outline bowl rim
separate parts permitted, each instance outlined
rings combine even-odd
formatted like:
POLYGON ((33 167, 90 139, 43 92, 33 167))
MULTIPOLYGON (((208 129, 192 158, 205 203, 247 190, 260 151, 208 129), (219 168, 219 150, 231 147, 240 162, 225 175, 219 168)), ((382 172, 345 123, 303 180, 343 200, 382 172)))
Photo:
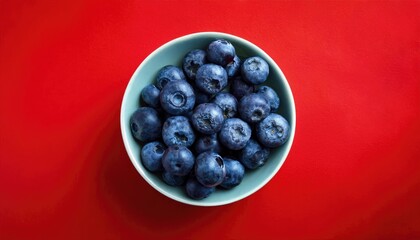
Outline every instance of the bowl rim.
POLYGON ((296 108, 293 94, 287 79, 278 65, 267 53, 255 44, 241 37, 227 33, 211 31, 204 31, 187 34, 173 39, 165 43, 153 51, 145 58, 142 61, 131 76, 126 88, 125 88, 120 110, 120 125, 122 137, 125 149, 129 157, 131 162, 143 179, 156 190, 167 197, 176 201, 189 205, 206 207, 215 206, 220 206, 225 205, 239 201, 251 195, 259 190, 267 184, 278 172, 287 158, 289 154, 294 141, 296 126, 296 108), (153 181, 147 177, 145 172, 138 165, 133 152, 129 145, 129 141, 127 135, 132 133, 126 129, 126 120, 124 117, 125 108, 128 97, 128 93, 134 83, 134 80, 137 76, 144 65, 158 53, 164 49, 172 45, 175 45, 183 41, 202 36, 200 37, 225 38, 229 38, 234 39, 244 45, 251 48, 257 52, 261 53, 263 58, 269 63, 270 67, 274 67, 281 77, 284 89, 290 97, 290 110, 291 112, 290 119, 288 119, 291 129, 290 135, 284 150, 285 152, 282 158, 272 173, 252 189, 241 194, 236 197, 212 202, 201 202, 198 200, 183 198, 165 191, 153 181))

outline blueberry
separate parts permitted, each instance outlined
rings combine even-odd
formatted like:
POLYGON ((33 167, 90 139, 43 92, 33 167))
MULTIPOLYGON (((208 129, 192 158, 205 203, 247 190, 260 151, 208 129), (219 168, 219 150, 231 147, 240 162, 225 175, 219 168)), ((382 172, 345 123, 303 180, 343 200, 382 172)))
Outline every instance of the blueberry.
POLYGON ((219 185, 223 180, 225 176, 226 172, 223 160, 221 156, 214 152, 210 151, 205 152, 201 153, 197 156, 196 160, 195 169, 195 175, 198 181, 203 185, 207 187, 211 187, 219 185))
POLYGON ((241 150, 240 159, 241 163, 246 167, 249 169, 255 169, 264 165, 268 158, 270 153, 270 149, 261 146, 258 142, 252 139, 250 139, 245 147, 241 150))
POLYGON ((169 147, 166 149, 162 158, 162 163, 164 170, 173 175, 182 176, 188 175, 193 168, 195 161, 194 156, 190 150, 187 147, 183 146, 174 145, 169 147))
POLYGON ((262 58, 257 56, 241 59, 236 53, 234 46, 226 39, 217 39, 209 44, 205 50, 193 49, 184 56, 181 68, 173 65, 166 65, 157 72, 155 85, 151 84, 143 88, 140 95, 141 107, 132 114, 129 124, 134 138, 143 145, 140 152, 142 164, 148 171, 161 174, 161 179, 170 186, 185 186, 186 194, 193 199, 204 199, 215 191, 216 186, 226 189, 234 188, 242 182, 247 169, 257 169, 267 162, 271 148, 280 146, 286 142, 290 134, 290 125, 284 117, 275 113, 279 109, 280 99, 276 92, 269 86, 260 86, 257 91, 257 86, 267 80, 269 73, 269 64, 262 58))
POLYGON ((243 82, 243 78, 241 76, 237 76, 232 79, 232 82, 230 88, 230 92, 239 100, 244 96, 254 92, 255 90, 255 86, 244 81, 243 82))
POLYGON ((269 72, 269 67, 267 62, 263 59, 260 57, 256 56, 254 57, 250 57, 246 59, 245 60, 242 65, 241 68, 242 78, 243 76, 244 80, 255 85, 263 83, 267 79, 269 72))
POLYGON ((238 111, 241 118, 242 119, 247 122, 251 123, 255 123, 260 121, 265 118, 270 114, 270 107, 269 103, 261 94, 253 93, 248 95, 247 95, 242 98, 239 103, 238 111))
POLYGON ((167 184, 171 186, 180 186, 184 184, 186 180, 187 176, 182 176, 174 175, 166 171, 163 171, 162 176, 163 181, 167 184))
POLYGON ((235 56, 235 49, 233 45, 228 41, 224 39, 219 39, 212 42, 208 45, 207 52, 207 58, 209 62, 220 65, 224 67, 233 61, 235 56))
POLYGON ((142 142, 148 142, 156 140, 160 138, 161 134, 162 123, 158 115, 158 113, 155 109, 148 107, 140 107, 133 113, 130 119, 130 123, 131 131, 135 139, 142 142))
POLYGON ((226 189, 230 189, 240 184, 242 181, 245 174, 245 169, 243 165, 238 161, 233 159, 227 158, 223 158, 226 170, 226 174, 224 179, 220 186, 226 189))
POLYGON ((163 155, 166 148, 166 146, 162 143, 158 141, 153 141, 155 142, 146 143, 141 150, 141 161, 145 168, 152 172, 154 172, 162 170, 162 165, 161 160, 163 155))
POLYGON ((223 112, 221 108, 217 104, 211 103, 204 103, 199 105, 195 108, 191 119, 193 127, 198 131, 205 134, 214 134, 220 130, 224 121, 223 112))
POLYGON ((195 95, 192 86, 188 82, 184 81, 172 81, 167 83, 160 93, 160 99, 161 107, 168 113, 174 115, 181 115, 186 113, 192 110, 195 104, 195 95))
POLYGON ((284 117, 280 115, 275 113, 271 113, 263 120, 256 125, 256 136, 258 141, 263 145, 269 148, 275 148, 280 146, 286 142, 290 135, 290 126, 288 122, 284 117))
POLYGON ((241 59, 239 57, 235 55, 234 60, 229 63, 226 65, 225 69, 227 73, 229 79, 239 74, 240 70, 241 63, 241 59))
POLYGON ((229 149, 234 150, 238 150, 244 148, 251 136, 251 129, 249 125, 241 119, 237 118, 230 118, 226 119, 219 134, 219 139, 222 144, 229 149))
POLYGON ((267 101, 269 102, 271 110, 271 112, 276 112, 278 109, 280 104, 280 100, 276 92, 270 87, 266 86, 263 86, 258 89, 257 93, 262 94, 267 101))
POLYGON ((160 106, 160 98, 159 100, 160 94, 160 90, 154 85, 150 84, 143 88, 143 89, 141 92, 141 97, 144 103, 145 103, 149 106, 156 108, 159 108, 160 106))
POLYGON ((186 80, 186 78, 184 72, 179 67, 171 65, 166 65, 160 69, 157 75, 156 82, 156 84, 159 89, 163 89, 163 88, 167 83, 171 81, 186 80))
POLYGON ((202 135, 199 137, 197 139, 194 144, 194 147, 197 154, 199 154, 206 151, 212 151, 220 154, 222 151, 222 147, 219 142, 217 134, 213 134, 211 135, 202 135))
POLYGON ((227 74, 225 69, 219 65, 208 63, 210 64, 205 64, 200 67, 197 72, 195 81, 197 88, 205 93, 210 94, 215 94, 219 92, 224 89, 227 85, 227 74))
POLYGON ((207 197, 215 191, 215 187, 206 187, 199 183, 196 178, 192 177, 191 177, 187 180, 186 185, 186 191, 187 195, 193 199, 199 200, 207 197))
POLYGON ((224 117, 227 118, 231 118, 235 116, 237 112, 238 101, 237 100, 232 94, 225 92, 221 92, 217 94, 216 94, 212 101, 212 102, 216 104, 222 109, 224 117))
POLYGON ((205 51, 201 49, 194 49, 187 53, 184 57, 182 66, 185 73, 190 80, 195 80, 197 70, 203 65, 207 63, 206 55, 206 51, 205 51))
POLYGON ((192 145, 195 140, 195 136, 194 131, 187 117, 183 116, 173 116, 168 118, 167 118, 163 125, 162 130, 162 136, 164 143, 168 146, 179 145, 188 147, 192 145))

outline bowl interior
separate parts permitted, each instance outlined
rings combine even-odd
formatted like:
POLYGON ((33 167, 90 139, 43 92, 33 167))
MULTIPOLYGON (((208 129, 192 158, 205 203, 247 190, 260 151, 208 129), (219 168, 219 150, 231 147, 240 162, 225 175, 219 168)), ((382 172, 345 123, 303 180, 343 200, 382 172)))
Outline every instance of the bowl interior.
POLYGON ((175 200, 188 204, 202 206, 213 206, 231 203, 247 197, 265 185, 277 172, 285 160, 293 142, 296 122, 295 117, 295 107, 292 93, 285 77, 280 69, 272 59, 262 50, 248 41, 232 35, 222 33, 210 32, 191 34, 171 41, 160 47, 151 54, 142 62, 133 75, 128 85, 123 99, 121 111, 121 126, 124 143, 128 154, 133 164, 137 170, 151 186, 163 194, 175 200), (292 130, 291 135, 287 142, 279 148, 273 150, 266 164, 262 167, 256 170, 246 172, 244 179, 240 185, 230 190, 218 190, 207 198, 200 200, 194 200, 189 198, 182 187, 174 187, 167 185, 161 180, 159 176, 146 170, 142 165, 140 159, 141 146, 135 140, 132 136, 130 131, 129 120, 131 115, 139 106, 139 99, 141 90, 148 84, 154 84, 157 73, 164 65, 171 65, 182 66, 182 60, 185 54, 191 50, 196 48, 205 49, 208 44, 218 38, 223 38, 231 42, 235 47, 237 54, 242 57, 256 56, 257 55, 263 57, 268 63, 270 67, 270 72, 267 81, 263 84, 270 86, 278 93, 281 103, 279 113, 289 121, 292 130))

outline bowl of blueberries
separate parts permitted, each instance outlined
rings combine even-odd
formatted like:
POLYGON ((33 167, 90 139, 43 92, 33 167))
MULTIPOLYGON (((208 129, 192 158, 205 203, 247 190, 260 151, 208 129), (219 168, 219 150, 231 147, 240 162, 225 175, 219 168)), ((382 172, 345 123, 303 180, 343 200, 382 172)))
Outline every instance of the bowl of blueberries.
POLYGON ((146 182, 165 196, 182 203, 198 206, 216 206, 228 204, 244 199, 259 190, 271 180, 286 160, 294 139, 296 124, 296 113, 293 95, 286 78, 279 67, 271 57, 256 45, 242 38, 230 34, 217 32, 199 32, 177 38, 161 46, 143 60, 132 76, 126 88, 122 102, 120 120, 123 141, 128 155, 133 165, 146 182))

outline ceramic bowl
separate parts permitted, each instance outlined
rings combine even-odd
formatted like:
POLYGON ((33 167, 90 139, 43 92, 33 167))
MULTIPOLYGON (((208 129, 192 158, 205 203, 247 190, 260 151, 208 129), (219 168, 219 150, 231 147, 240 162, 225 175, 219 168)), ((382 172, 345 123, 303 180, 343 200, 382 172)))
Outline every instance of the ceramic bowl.
POLYGON ((155 189, 164 195, 172 199, 186 204, 200 206, 214 206, 223 205, 235 202, 245 198, 256 192, 269 182, 279 170, 285 161, 291 148, 293 142, 296 126, 296 115, 294 99, 290 87, 286 78, 279 67, 271 57, 256 45, 242 38, 229 34, 217 32, 201 32, 191 34, 174 39, 163 45, 146 57, 133 74, 126 88, 122 102, 120 120, 123 141, 130 160, 143 179, 155 189), (175 65, 181 67, 183 58, 187 52, 195 48, 206 49, 206 47, 211 41, 222 38, 230 41, 235 47, 237 55, 242 57, 259 56, 267 61, 270 68, 270 72, 267 81, 262 85, 267 85, 273 88, 279 95, 281 103, 279 113, 289 121, 291 128, 291 134, 287 142, 279 148, 272 150, 269 158, 265 165, 255 170, 247 171, 241 184, 230 190, 224 190, 218 189, 207 198, 200 200, 196 200, 192 199, 187 196, 183 187, 173 187, 168 185, 163 182, 158 174, 152 173, 145 169, 142 164, 140 158, 141 145, 134 139, 131 133, 129 123, 130 116, 139 106, 139 98, 142 88, 149 84, 154 84, 157 73, 159 69, 166 65, 175 65))

